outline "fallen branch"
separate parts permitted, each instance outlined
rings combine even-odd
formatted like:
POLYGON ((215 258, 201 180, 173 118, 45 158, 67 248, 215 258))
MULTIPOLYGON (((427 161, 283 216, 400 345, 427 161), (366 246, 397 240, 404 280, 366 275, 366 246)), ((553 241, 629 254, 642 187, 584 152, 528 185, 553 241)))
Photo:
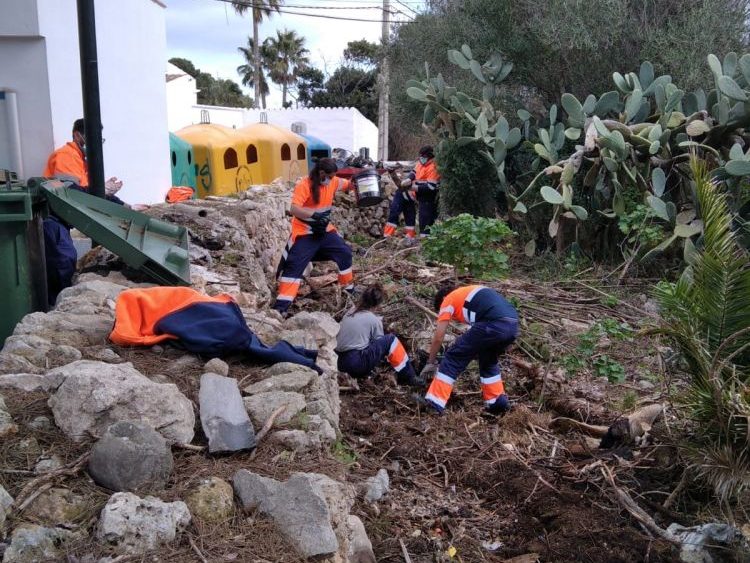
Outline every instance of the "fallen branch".
POLYGON ((432 318, 437 318, 438 316, 437 314, 426 307, 421 303, 417 300, 410 296, 405 296, 404 299, 411 304, 418 308, 432 318))
POLYGON ((59 477, 76 475, 86 464, 90 456, 90 452, 86 452, 73 462, 61 468, 47 472, 40 476, 28 482, 18 494, 14 502, 14 507, 19 507, 24 506, 26 500, 46 483, 50 482, 59 477))
POLYGON ((202 563, 208 563, 207 559, 205 558, 195 543, 192 537, 188 536, 189 543, 191 548, 198 557, 202 563))
POLYGON ((252 459, 256 456, 257 452, 257 445, 265 436, 271 429, 276 418, 283 412, 286 407, 287 406, 283 405, 274 410, 271 414, 261 429, 256 435, 256 447, 250 455, 250 459, 252 459))
POLYGON ((184 443, 175 443, 174 446, 178 448, 187 450, 192 451, 203 451, 207 448, 205 446, 201 446, 184 443))
POLYGON ((399 543, 401 548, 405 563, 412 563, 412 561, 407 549, 402 539, 400 537, 399 539, 399 543))
MULTIPOLYGON (((398 256, 402 254, 416 250, 418 247, 414 246, 405 248, 391 255, 387 263, 364 273, 357 275, 356 279, 360 280, 380 272, 389 268, 393 265, 393 260, 398 256)), ((310 285, 313 291, 316 291, 329 286, 336 284, 338 279, 333 280, 316 287, 311 284, 310 285)))
POLYGON ((629 494, 615 484, 610 468, 601 465, 600 470, 606 481, 610 484, 621 507, 631 514, 636 520, 653 533, 665 540, 678 545, 683 543, 671 533, 658 526, 651 516, 646 513, 643 509, 639 507, 629 494))

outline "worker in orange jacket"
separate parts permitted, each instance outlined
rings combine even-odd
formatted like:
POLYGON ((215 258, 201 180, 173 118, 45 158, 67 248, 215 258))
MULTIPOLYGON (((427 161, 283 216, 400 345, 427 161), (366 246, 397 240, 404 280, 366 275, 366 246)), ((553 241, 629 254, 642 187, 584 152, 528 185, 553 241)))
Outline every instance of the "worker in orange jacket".
POLYGON ((347 191, 353 188, 352 182, 336 176, 337 166, 332 158, 324 158, 319 160, 310 172, 308 177, 302 179, 295 185, 290 211, 293 216, 291 235, 283 254, 277 270, 278 286, 277 297, 273 308, 282 313, 286 312, 298 293, 305 269, 311 261, 319 261, 332 260, 337 264, 339 285, 346 291, 353 292, 352 251, 330 222, 334 196, 337 190, 347 191))
POLYGON ((439 312, 437 325, 430 349, 428 362, 419 375, 425 379, 434 377, 422 402, 438 412, 442 412, 448 401, 456 380, 474 358, 478 360, 483 399, 486 410, 492 414, 502 414, 511 407, 505 391, 497 358, 518 336, 518 316, 515 308, 494 289, 478 285, 459 287, 444 287, 437 292, 434 302, 435 309, 439 312), (448 350, 438 366, 436 359, 451 320, 470 325, 470 329, 459 337, 448 350))
POLYGON ((419 216, 420 236, 427 236, 430 226, 435 222, 438 212, 437 204, 440 178, 435 161, 433 146, 423 146, 419 152, 419 159, 414 170, 400 182, 399 190, 394 195, 383 234, 385 238, 393 236, 397 229, 400 216, 403 212, 405 225, 405 236, 413 239, 416 235, 415 221, 416 217, 416 203, 419 204, 419 216))
MULTIPOLYGON (((49 177, 62 176, 71 178, 77 187, 83 191, 88 191, 89 179, 85 148, 86 143, 85 136, 85 124, 84 119, 78 119, 73 123, 72 141, 55 150, 49 157, 42 176, 49 177)), ((123 204, 121 200, 114 195, 122 188, 122 182, 115 176, 105 182, 105 198, 113 202, 123 204)))

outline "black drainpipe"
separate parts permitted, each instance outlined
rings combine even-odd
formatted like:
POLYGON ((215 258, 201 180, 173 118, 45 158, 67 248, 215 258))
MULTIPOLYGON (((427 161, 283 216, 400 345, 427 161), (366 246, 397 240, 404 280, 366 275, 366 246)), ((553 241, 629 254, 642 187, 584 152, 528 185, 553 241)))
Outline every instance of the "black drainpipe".
POLYGON ((85 128, 86 148, 86 154, 89 177, 89 193, 99 197, 105 197, 102 143, 102 128, 101 119, 95 17, 94 0, 77 0, 79 47, 85 128))

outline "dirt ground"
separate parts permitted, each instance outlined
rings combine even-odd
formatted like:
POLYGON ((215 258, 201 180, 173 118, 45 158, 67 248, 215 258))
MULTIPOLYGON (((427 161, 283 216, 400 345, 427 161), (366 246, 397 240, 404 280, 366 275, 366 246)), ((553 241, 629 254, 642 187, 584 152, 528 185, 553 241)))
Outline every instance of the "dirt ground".
MULTIPOLYGON (((460 379, 445 415, 422 413, 405 388, 399 388, 386 370, 359 384, 359 389, 342 379, 341 438, 328 453, 294 454, 262 441, 255 452, 213 457, 199 451, 176 449, 174 472, 166 490, 154 492, 165 501, 179 499, 200 478, 216 476, 228 479, 239 469, 249 469, 282 480, 294 471, 314 471, 355 484, 386 468, 392 481, 389 495, 375 506, 358 499, 354 512, 362 518, 379 562, 489 561, 598 562, 677 561, 673 547, 653 535, 621 508, 604 477, 604 466, 612 468, 618 481, 662 527, 687 516, 701 501, 699 496, 677 501, 670 509, 657 509, 675 487, 681 475, 675 451, 656 435, 650 446, 600 451, 597 440, 560 426, 560 417, 573 417, 591 424, 607 424, 641 403, 668 402, 678 383, 667 380, 656 340, 636 334, 646 316, 638 299, 641 288, 614 288, 590 278, 575 278, 547 281, 526 277, 493 283, 520 304, 523 337, 502 364, 508 393, 517 404, 511 413, 498 419, 484 415, 475 365, 460 379), (580 354, 581 334, 604 317, 628 325, 633 331, 621 338, 608 334, 596 338, 594 358, 605 354, 622 365, 625 379, 615 384, 584 367, 571 375, 560 367, 561 358, 580 354), (645 389, 637 383, 647 376, 655 383, 645 389), (536 376, 523 366, 534 365, 536 376)), ((427 308, 435 286, 453 276, 448 267, 424 264, 416 251, 405 251, 399 261, 392 258, 404 249, 394 241, 373 250, 358 247, 355 265, 361 274, 381 268, 361 281, 381 281, 391 295, 383 310, 385 324, 404 337, 412 354, 424 346, 433 324, 430 315, 406 299, 412 297, 427 308)), ((143 558, 119 558, 115 561, 298 561, 270 521, 238 511, 231 520, 212 527, 195 521, 175 543, 143 558)), ((21 432, 0 444, 0 481, 14 497, 31 479, 36 450, 26 443, 32 436, 45 454, 58 454, 65 464, 72 464, 91 444, 73 444, 58 429, 32 430, 27 424, 39 415, 52 417, 43 394, 3 393, 21 432)), ((168 368, 184 352, 167 346, 159 349, 115 350, 145 375, 174 383, 195 402, 201 365, 171 375, 168 368)), ((323 287, 334 270, 318 267, 302 292, 297 308, 327 310, 339 318, 348 305, 334 284, 323 287)), ((91 532, 108 495, 81 472, 54 481, 89 499, 75 523, 91 532)), ((69 561, 91 561, 84 557, 108 554, 88 540, 69 545, 69 561)), ((230 358, 233 374, 242 373, 248 383, 259 377, 260 367, 230 358)), ((199 431, 193 444, 206 444, 199 431)))

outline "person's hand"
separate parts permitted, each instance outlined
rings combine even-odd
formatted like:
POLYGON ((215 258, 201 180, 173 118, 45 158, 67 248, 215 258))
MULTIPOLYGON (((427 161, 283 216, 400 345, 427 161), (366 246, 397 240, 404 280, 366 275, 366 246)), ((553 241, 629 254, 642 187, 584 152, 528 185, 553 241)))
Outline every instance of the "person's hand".
POLYGON ((422 369, 420 373, 420 378, 424 379, 425 381, 430 378, 434 377, 437 372, 438 368, 438 364, 436 363, 428 362, 422 369))
POLYGON ((311 216, 311 220, 310 224, 313 235, 322 235, 326 233, 327 229, 330 219, 330 210, 325 212, 316 212, 311 216))
POLYGON ((399 187, 402 191, 405 191, 409 189, 412 185, 412 180, 407 178, 402 180, 399 187))
POLYGON ((113 196, 122 188, 123 182, 116 177, 112 177, 105 182, 105 194, 108 196, 113 196))

